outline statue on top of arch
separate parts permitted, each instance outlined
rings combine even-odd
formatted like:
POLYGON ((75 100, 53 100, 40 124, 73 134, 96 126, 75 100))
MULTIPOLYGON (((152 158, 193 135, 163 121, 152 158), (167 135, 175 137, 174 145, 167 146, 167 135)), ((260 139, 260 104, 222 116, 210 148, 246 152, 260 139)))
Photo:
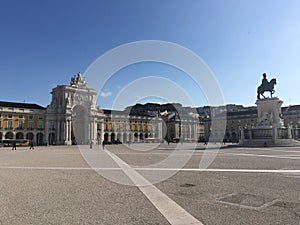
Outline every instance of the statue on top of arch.
POLYGON ((71 79, 70 85, 76 87, 82 87, 86 88, 87 84, 86 83, 82 77, 81 73, 79 72, 78 71, 77 76, 75 74, 71 79))

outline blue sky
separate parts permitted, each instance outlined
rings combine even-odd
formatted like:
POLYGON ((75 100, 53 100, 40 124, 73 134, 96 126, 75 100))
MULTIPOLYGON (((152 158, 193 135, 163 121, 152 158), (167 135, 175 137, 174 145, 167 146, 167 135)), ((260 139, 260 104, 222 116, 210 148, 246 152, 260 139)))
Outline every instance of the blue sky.
MULTIPOLYGON (((299 86, 300 82, 300 2, 289 0, 190 0, 185 1, 173 0, 150 1, 142 0, 89 0, 85 1, 67 0, 25 0, 0 0, 0 60, 1 78, 0 101, 34 102, 44 106, 50 103, 51 89, 60 84, 68 84, 71 77, 79 71, 83 73, 96 59, 111 49, 126 43, 144 40, 161 40, 175 43, 189 49, 201 57, 215 75, 223 94, 226 103, 254 105, 256 98, 256 88, 260 84, 263 72, 267 73, 269 79, 277 77, 276 95, 284 101, 284 105, 300 104, 299 86)), ((186 74, 174 67, 157 63, 140 63, 125 68, 114 74, 99 93, 98 104, 104 108, 110 108, 119 91, 131 82, 144 76, 161 76, 171 80, 183 88, 193 100, 195 107, 208 104, 203 93, 186 74)), ((141 98, 139 102, 152 101, 163 101, 163 99, 141 98)), ((181 102, 184 106, 187 102, 181 102)))

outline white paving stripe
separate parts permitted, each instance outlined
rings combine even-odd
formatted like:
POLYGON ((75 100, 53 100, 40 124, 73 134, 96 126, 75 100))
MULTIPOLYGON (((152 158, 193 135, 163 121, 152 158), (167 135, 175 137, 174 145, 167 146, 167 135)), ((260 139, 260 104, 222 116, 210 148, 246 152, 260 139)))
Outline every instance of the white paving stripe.
POLYGON ((203 225, 203 224, 175 202, 153 185, 147 180, 132 168, 129 165, 114 154, 110 152, 105 150, 107 153, 120 167, 132 181, 140 190, 158 210, 169 222, 172 225, 184 225, 182 224, 191 225, 203 225), (139 186, 139 184, 144 185, 146 186, 139 186))
POLYGON ((232 172, 251 173, 300 173, 300 170, 283 170, 277 169, 279 170, 258 169, 207 169, 189 168, 184 168, 180 169, 172 168, 133 168, 136 170, 144 170, 163 171, 175 171, 180 170, 178 171, 197 172, 232 172))
MULTIPOLYGON (((230 172, 251 173, 293 173, 297 174, 300 173, 300 168, 299 170, 295 169, 280 169, 276 170, 260 169, 210 169, 188 168, 183 168, 179 169, 175 168, 147 168, 131 167, 132 170, 141 171, 172 171, 193 172, 230 172)), ((122 170, 122 168, 116 168, 106 167, 108 168, 102 167, 93 168, 89 167, 32 167, 28 166, 28 167, 6 166, 0 166, 0 169, 14 169, 35 170, 122 170)))
POLYGON ((298 157, 290 157, 283 155, 279 156, 281 155, 261 155, 257 154, 241 153, 230 153, 228 152, 223 154, 228 155, 244 156, 259 157, 275 158, 282 159, 293 159, 300 160, 300 159, 299 155, 298 157))

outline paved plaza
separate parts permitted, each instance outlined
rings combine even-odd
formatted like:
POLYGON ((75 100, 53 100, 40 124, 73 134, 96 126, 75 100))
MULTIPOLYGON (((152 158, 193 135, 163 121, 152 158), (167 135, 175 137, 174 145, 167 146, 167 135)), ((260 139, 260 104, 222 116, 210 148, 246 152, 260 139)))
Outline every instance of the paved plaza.
POLYGON ((293 225, 300 224, 300 146, 288 147, 260 148, 244 148, 232 145, 223 145, 219 151, 212 145, 206 152, 204 144, 198 144, 194 152, 192 144, 180 144, 180 150, 175 151, 176 143, 169 144, 158 144, 107 145, 104 151, 101 146, 95 146, 91 149, 87 146, 52 146, 36 147, 34 151, 26 147, 20 147, 13 151, 9 148, 0 148, 0 224, 112 224, 180 224, 234 225, 247 224, 276 224, 293 225), (165 163, 171 155, 173 159, 173 166, 160 168, 158 163, 165 163), (208 168, 199 167, 199 162, 205 158, 212 161, 208 168), (151 179, 158 179, 164 176, 171 176, 155 184, 151 184, 151 179), (189 158, 182 169, 179 162, 184 158, 189 158), (147 186, 133 186, 144 182, 149 182, 147 186))

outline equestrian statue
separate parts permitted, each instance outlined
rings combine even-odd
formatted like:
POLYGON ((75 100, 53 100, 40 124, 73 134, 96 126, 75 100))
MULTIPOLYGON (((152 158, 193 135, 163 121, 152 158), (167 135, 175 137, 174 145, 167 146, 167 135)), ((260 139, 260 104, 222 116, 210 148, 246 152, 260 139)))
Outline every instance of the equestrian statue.
POLYGON ((269 83, 266 77, 266 73, 263 73, 263 76, 262 83, 257 89, 257 99, 260 99, 260 95, 264 96, 263 97, 263 98, 267 98, 263 95, 265 93, 263 92, 269 91, 272 99, 272 96, 275 92, 274 87, 276 84, 276 79, 274 78, 270 80, 270 81, 269 83))

